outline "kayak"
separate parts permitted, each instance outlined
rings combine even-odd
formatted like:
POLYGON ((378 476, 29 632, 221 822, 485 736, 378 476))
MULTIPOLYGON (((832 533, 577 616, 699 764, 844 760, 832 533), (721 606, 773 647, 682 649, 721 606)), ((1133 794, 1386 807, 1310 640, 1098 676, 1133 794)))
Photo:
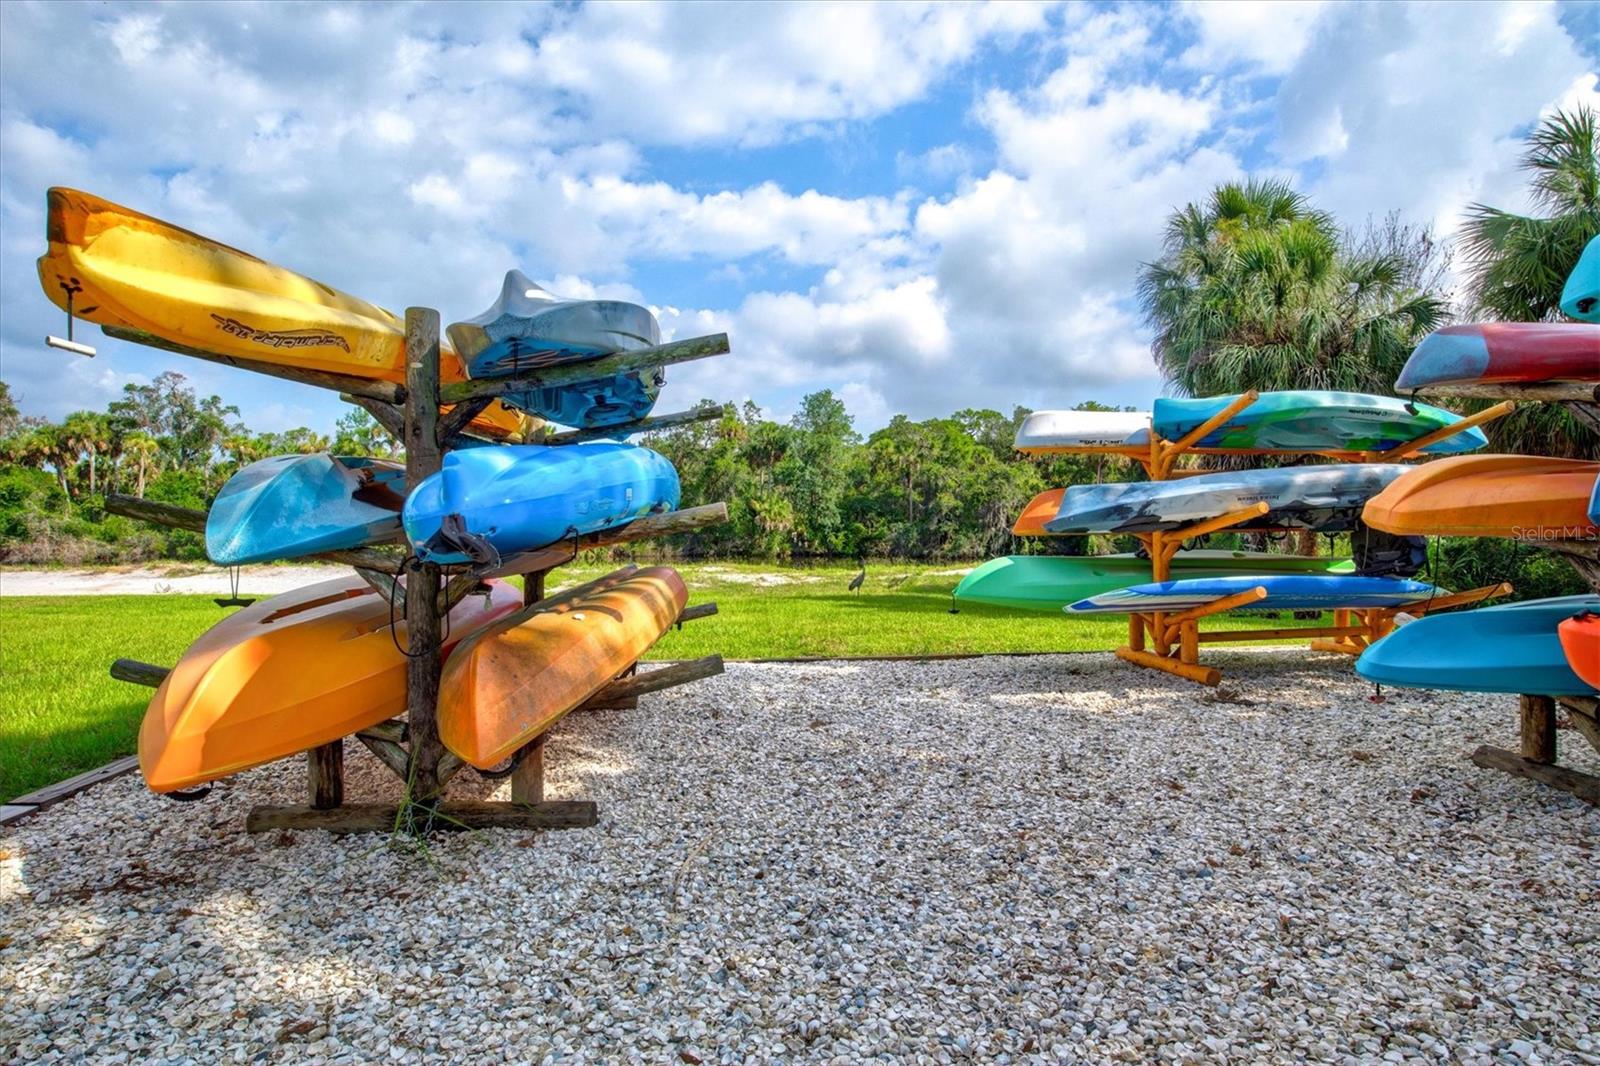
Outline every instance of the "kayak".
POLYGON ((680 489, 678 475, 668 460, 650 449, 612 441, 563 446, 528 445, 473 448, 446 453, 441 471, 423 480, 406 499, 402 516, 405 532, 418 556, 443 563, 466 562, 469 556, 450 544, 430 543, 448 515, 462 515, 468 532, 486 540, 490 547, 503 555, 540 548, 567 539, 626 524, 646 514, 670 511, 678 506, 680 489))
POLYGON ((1068 614, 1180 611, 1202 606, 1221 598, 1259 587, 1267 589, 1267 598, 1249 604, 1248 609, 1312 610, 1390 608, 1417 603, 1444 594, 1432 585, 1408 579, 1336 575, 1310 575, 1277 574, 1195 578, 1137 585, 1092 596, 1067 606, 1068 614))
MULTIPOLYGON (((156 691, 143 718, 138 745, 140 765, 149 788, 168 793, 327 744, 404 712, 406 697, 406 626, 402 617, 391 623, 389 602, 353 573, 260 601, 231 614, 194 641, 156 691)), ((445 628, 447 647, 520 608, 520 593, 504 582, 493 581, 488 596, 469 596, 452 610, 445 628)))
POLYGON ((1426 336, 1412 353, 1395 383, 1397 393, 1438 386, 1489 383, 1527 384, 1555 380, 1600 381, 1600 326, 1580 323, 1496 322, 1445 327, 1426 336))
MULTIPOLYGON (((614 300, 558 299, 515 269, 506 274, 500 295, 489 309, 472 319, 450 325, 447 333, 474 378, 504 377, 536 369, 591 360, 615 352, 657 346, 661 339, 655 314, 640 305, 614 300)), ((582 428, 604 427, 638 420, 650 413, 664 379, 660 368, 649 368, 564 386, 528 390, 507 395, 506 401, 557 423, 582 428)))
POLYGON ((1596 236, 1588 242, 1577 263, 1565 282, 1560 302, 1562 312, 1572 318, 1591 323, 1600 323, 1600 236, 1596 236))
MULTIPOLYGON (((1190 449, 1203 452, 1384 452, 1460 421, 1460 416, 1433 406, 1392 397, 1333 391, 1292 390, 1261 393, 1256 401, 1195 442, 1190 449)), ((1225 396, 1197 399, 1157 399, 1151 420, 1155 432, 1169 440, 1180 439, 1223 411, 1239 397, 1225 396)), ((1422 455, 1458 454, 1487 446, 1487 439, 1480 429, 1471 428, 1421 449, 1422 455)))
POLYGON ((1365 501, 1411 468, 1400 464, 1338 464, 1219 472, 1163 482, 1109 483, 1071 487, 1065 491, 1059 513, 1044 526, 1050 533, 1147 532, 1170 529, 1237 511, 1264 500, 1269 506, 1268 514, 1231 528, 1240 530, 1298 528, 1327 532, 1352 529, 1365 501))
POLYGON ((1052 451, 1149 446, 1150 412, 1091 411, 1036 411, 1027 416, 1017 432, 1014 441, 1015 449, 1027 453, 1047 453, 1052 451))
POLYGON ((1051 536, 1045 525, 1059 513, 1061 502, 1066 490, 1061 488, 1044 491, 1035 496, 1026 506, 1014 524, 1011 531, 1014 536, 1025 537, 1051 536))
POLYGON ((1595 689, 1600 690, 1600 613, 1585 611, 1561 622, 1558 626, 1558 635, 1567 664, 1581 680, 1595 689))
POLYGON ((1579 613, 1600 610, 1600 596, 1584 595, 1521 602, 1420 618, 1405 624, 1368 648, 1356 662, 1356 673, 1369 680, 1403 687, 1558 696, 1595 694, 1596 687, 1583 681, 1567 664, 1558 630, 1561 623, 1579 613))
POLYGON ((349 549, 397 538, 401 533, 400 513, 405 493, 405 469, 401 463, 380 459, 345 457, 316 453, 270 457, 243 467, 226 482, 208 511, 205 528, 206 553, 214 563, 229 565, 294 558, 325 551, 349 549))
POLYGON ((535 605, 501 620, 462 642, 446 661, 441 679, 438 718, 440 737, 446 748, 473 766, 486 770, 503 762, 636 662, 676 622, 686 603, 687 589, 676 571, 666 566, 613 574, 574 597, 546 607, 535 605))
MULTIPOLYGON (((67 285, 79 286, 70 303, 73 315, 98 324, 142 331, 165 341, 221 355, 286 366, 399 382, 405 381, 405 322, 389 311, 231 247, 81 191, 57 187, 47 190, 47 251, 36 264, 45 294, 61 308, 67 309, 67 285)), ((474 431, 501 437, 527 435, 538 425, 496 401, 473 421, 474 431)), ((452 350, 441 348, 441 380, 452 383, 467 378, 466 366, 452 350)))
POLYGON ((1367 502, 1362 519, 1374 529, 1405 535, 1482 536, 1527 539, 1586 539, 1600 534, 1595 518, 1591 516, 1600 462, 1517 455, 1489 455, 1441 459, 1414 467, 1367 502))
MULTIPOLYGON (((1129 553, 1103 556, 1010 556, 989 560, 965 576, 952 593, 957 601, 1020 609, 1058 612, 1076 601, 1148 581, 1152 573, 1150 559, 1129 553)), ((1247 575, 1301 572, 1305 573, 1348 572, 1354 568, 1349 559, 1235 551, 1199 550, 1178 553, 1171 561, 1172 572, 1179 577, 1247 575)))

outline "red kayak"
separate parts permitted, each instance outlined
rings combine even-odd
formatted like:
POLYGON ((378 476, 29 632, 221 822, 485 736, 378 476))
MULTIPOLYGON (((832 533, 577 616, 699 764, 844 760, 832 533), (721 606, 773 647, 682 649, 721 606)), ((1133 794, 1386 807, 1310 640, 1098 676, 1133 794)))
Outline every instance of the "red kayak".
POLYGON ((1543 323, 1491 322, 1445 327, 1426 336, 1413 352, 1394 385, 1398 393, 1447 384, 1508 383, 1526 384, 1547 381, 1600 381, 1600 325, 1577 323, 1543 323))
POLYGON ((1600 689, 1600 614, 1585 612, 1561 623, 1558 628, 1561 644, 1569 665, 1579 678, 1596 689, 1600 689))

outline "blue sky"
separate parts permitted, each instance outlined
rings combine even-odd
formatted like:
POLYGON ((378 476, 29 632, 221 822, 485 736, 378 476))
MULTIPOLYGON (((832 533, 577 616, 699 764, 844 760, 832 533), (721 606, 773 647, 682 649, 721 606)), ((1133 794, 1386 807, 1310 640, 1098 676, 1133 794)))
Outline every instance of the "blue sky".
POLYGON ((31 414, 104 406, 122 387, 176 365, 204 391, 220 393, 260 429, 331 425, 343 407, 331 396, 101 339, 92 362, 44 348, 41 338, 63 324, 36 284, 46 187, 71 184, 218 238, 390 307, 431 303, 450 321, 481 312, 513 266, 563 295, 610 294, 655 306, 669 336, 728 330, 734 355, 671 370, 661 410, 702 399, 753 400, 782 418, 812 389, 835 388, 867 430, 899 411, 923 418, 970 406, 1056 408, 1088 399, 1144 405, 1161 390, 1131 291, 1138 264, 1157 255, 1164 214, 1222 181, 1254 173, 1286 176, 1353 227, 1394 210, 1449 237, 1469 201, 1521 206, 1517 138, 1552 107, 1597 102, 1600 4, 1393 4, 492 5, 54 4, 14 0, 0 9, 0 371, 31 414))

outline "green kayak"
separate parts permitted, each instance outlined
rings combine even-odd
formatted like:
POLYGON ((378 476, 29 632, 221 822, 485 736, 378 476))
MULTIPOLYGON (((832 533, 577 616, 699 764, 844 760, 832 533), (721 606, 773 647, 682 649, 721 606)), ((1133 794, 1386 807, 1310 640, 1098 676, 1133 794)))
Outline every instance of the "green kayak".
MULTIPOLYGON (((956 600, 1021 609, 1060 612, 1070 603, 1153 580, 1150 560, 1131 554, 1096 556, 1007 556, 988 561, 964 577, 953 592, 956 600)), ((1179 553, 1172 561, 1172 579, 1207 577, 1332 573, 1349 574, 1355 569, 1349 559, 1221 550, 1198 550, 1179 553)))

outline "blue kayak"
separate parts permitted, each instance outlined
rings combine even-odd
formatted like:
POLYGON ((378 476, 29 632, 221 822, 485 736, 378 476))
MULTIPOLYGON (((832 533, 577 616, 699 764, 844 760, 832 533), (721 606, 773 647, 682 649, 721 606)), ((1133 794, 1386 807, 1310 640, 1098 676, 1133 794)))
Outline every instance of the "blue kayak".
POLYGON ((401 532, 400 512, 405 492, 404 466, 394 461, 316 454, 276 456, 244 466, 224 484, 207 515, 205 537, 207 554, 216 564, 231 565, 301 557, 324 551, 348 549, 396 538, 401 532))
POLYGON ((678 506, 680 490, 678 475, 668 459, 646 448, 625 444, 601 442, 566 446, 525 445, 474 448, 447 453, 440 472, 423 480, 405 501, 403 520, 406 534, 420 557, 442 562, 465 562, 468 557, 458 550, 428 545, 449 515, 461 515, 467 532, 482 538, 503 555, 545 547, 562 540, 626 524, 646 514, 670 511, 678 506))
POLYGON ((1443 593, 1430 584, 1406 579, 1336 575, 1272 575, 1208 577, 1141 584, 1097 594, 1067 606, 1068 614, 1119 613, 1186 610, 1260 586, 1267 590, 1267 597, 1249 605, 1249 609, 1318 610, 1353 608, 1399 607, 1429 599, 1443 593))
POLYGON ((1600 611, 1600 595, 1582 595, 1522 602, 1421 618, 1402 626, 1366 650, 1357 661, 1356 670, 1363 678, 1396 686, 1460 691, 1510 693, 1557 696, 1596 694, 1596 690, 1582 681, 1568 666, 1557 631, 1561 622, 1585 611, 1600 611))
MULTIPOLYGON (((1196 449, 1287 452, 1386 451, 1462 420, 1458 415, 1424 403, 1412 403, 1395 397, 1333 391, 1292 390, 1261 393, 1257 401, 1193 444, 1196 449)), ((1199 399, 1156 399, 1152 413, 1152 428, 1167 440, 1177 440, 1226 408, 1239 397, 1225 396, 1199 399)), ((1487 438, 1474 427, 1430 445, 1421 452, 1432 455, 1465 453, 1487 446, 1487 438)))
MULTIPOLYGON (((660 343, 659 324, 647 307, 616 300, 568 300, 555 297, 515 269, 506 275, 500 296, 490 308, 476 317, 448 326, 447 334, 474 378, 503 377, 542 368, 578 363, 616 352, 655 346, 660 343)), ((554 422, 583 429, 617 425, 643 418, 653 408, 664 377, 659 367, 642 371, 608 375, 571 385, 527 390, 505 396, 505 401, 554 422)))
POLYGON ((1560 300, 1560 307, 1563 313, 1577 320, 1592 323, 1600 323, 1600 236, 1596 236, 1588 242, 1574 268, 1566 280, 1560 300))

